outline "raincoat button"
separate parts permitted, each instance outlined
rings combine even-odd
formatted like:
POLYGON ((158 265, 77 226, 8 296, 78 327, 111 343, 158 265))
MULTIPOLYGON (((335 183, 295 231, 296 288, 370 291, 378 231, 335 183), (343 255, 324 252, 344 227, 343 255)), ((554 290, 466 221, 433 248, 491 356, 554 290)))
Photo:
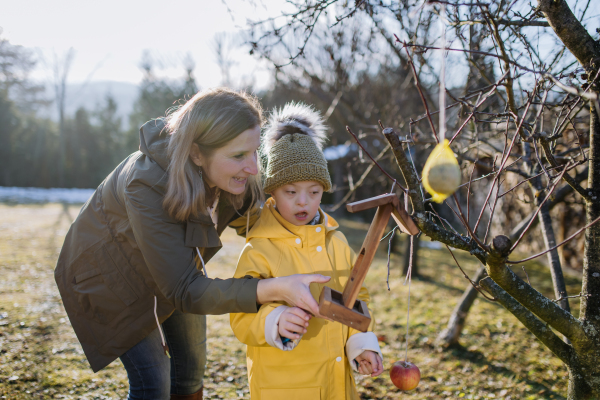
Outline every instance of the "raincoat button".
POLYGON ((337 362, 341 362, 342 358, 341 357, 337 357, 336 360, 337 362))
POLYGON ((319 252, 323 251, 322 250, 322 247, 320 246, 319 246, 315 249, 319 252))
POLYGON ((301 243, 301 239, 298 238, 294 241, 298 244, 300 244, 301 243))
POLYGON ((317 233, 321 231, 321 227, 317 227, 316 230, 317 233))

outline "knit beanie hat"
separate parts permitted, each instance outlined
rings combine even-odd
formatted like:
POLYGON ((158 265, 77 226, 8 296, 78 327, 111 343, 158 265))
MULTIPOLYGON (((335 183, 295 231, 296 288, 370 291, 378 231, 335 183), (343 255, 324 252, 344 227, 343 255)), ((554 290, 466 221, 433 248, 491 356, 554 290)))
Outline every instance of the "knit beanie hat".
POLYGON ((269 194, 279 187, 291 183, 303 181, 315 181, 321 183, 325 191, 329 191, 332 186, 325 158, 322 149, 323 143, 326 139, 326 128, 319 113, 307 105, 300 103, 288 103, 283 109, 274 111, 269 120, 266 130, 263 151, 267 156, 267 165, 265 173, 264 191, 269 194))

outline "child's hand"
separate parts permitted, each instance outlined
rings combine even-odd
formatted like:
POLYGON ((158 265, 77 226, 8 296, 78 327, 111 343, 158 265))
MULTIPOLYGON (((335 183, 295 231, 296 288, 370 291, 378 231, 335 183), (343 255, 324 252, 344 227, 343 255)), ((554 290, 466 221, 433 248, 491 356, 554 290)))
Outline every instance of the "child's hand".
POLYGON ((311 315, 297 307, 289 307, 281 314, 279 322, 278 331, 280 336, 288 338, 292 340, 298 339, 307 331, 306 327, 308 327, 311 315))
POLYGON ((363 375, 370 375, 373 377, 380 375, 383 371, 382 359, 378 353, 368 350, 366 350, 354 359, 359 364, 358 371, 363 375))

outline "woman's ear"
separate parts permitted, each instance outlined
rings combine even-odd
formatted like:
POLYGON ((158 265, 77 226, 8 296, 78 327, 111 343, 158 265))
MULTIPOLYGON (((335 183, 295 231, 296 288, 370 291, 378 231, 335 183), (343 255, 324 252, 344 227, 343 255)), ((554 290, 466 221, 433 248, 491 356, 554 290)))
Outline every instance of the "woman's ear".
POLYGON ((194 164, 200 167, 202 166, 204 162, 204 158, 201 153, 199 149, 199 146, 195 143, 193 143, 191 148, 190 151, 190 157, 194 164))

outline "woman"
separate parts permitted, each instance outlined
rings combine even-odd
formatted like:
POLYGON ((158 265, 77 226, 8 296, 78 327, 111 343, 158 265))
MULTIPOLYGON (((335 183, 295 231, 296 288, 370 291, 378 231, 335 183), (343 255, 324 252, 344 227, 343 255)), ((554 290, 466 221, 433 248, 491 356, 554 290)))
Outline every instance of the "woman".
POLYGON ((225 89, 215 89, 199 93, 166 119, 153 120, 145 124, 140 131, 140 150, 127 158, 104 180, 83 208, 67 234, 55 271, 55 277, 67 313, 92 369, 96 372, 119 357, 124 364, 130 384, 129 399, 202 399, 206 333, 205 315, 237 312, 255 313, 260 304, 282 300, 318 315, 318 307, 307 286, 312 282, 325 282, 330 279, 319 275, 299 275, 283 278, 260 280, 249 278, 219 280, 207 278, 204 265, 221 247, 219 236, 228 225, 236 226, 243 235, 249 223, 249 209, 262 197, 259 187, 257 153, 260 143, 261 109, 255 97, 225 89))

